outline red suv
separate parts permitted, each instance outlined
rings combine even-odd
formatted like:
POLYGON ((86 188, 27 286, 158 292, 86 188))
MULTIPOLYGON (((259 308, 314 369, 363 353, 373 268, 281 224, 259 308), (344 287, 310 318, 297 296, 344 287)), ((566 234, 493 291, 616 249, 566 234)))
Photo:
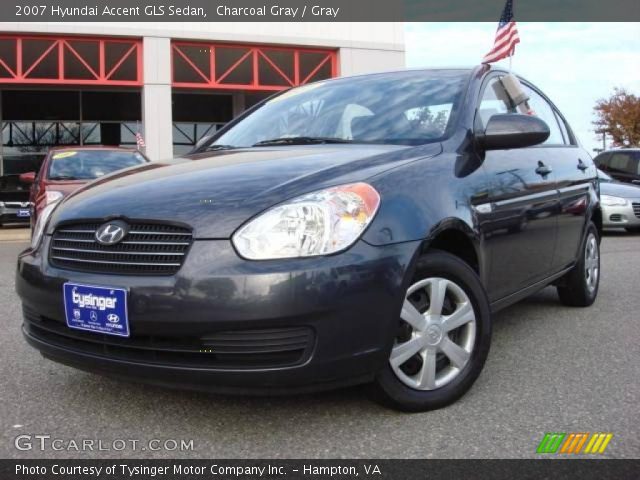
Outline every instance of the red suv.
POLYGON ((30 198, 33 208, 30 225, 34 226, 39 214, 47 205, 58 201, 88 182, 118 170, 142 164, 149 161, 141 152, 133 149, 98 146, 94 147, 57 147, 50 150, 44 160, 39 172, 28 172, 20 175, 20 181, 31 184, 30 198))

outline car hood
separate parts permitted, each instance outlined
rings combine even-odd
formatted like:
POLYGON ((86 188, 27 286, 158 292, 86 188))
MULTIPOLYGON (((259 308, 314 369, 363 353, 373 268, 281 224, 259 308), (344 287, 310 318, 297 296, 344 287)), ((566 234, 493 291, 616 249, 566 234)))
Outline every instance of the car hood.
POLYGON ((255 148, 194 155, 164 163, 154 162, 122 171, 93 182, 70 195, 55 212, 49 224, 48 233, 60 222, 76 220, 104 220, 118 217, 131 220, 152 220, 181 223, 193 227, 194 238, 229 238, 240 225, 267 208, 301 194, 336 185, 364 180, 383 171, 420 158, 436 155, 443 149, 439 143, 414 148, 385 145, 361 145, 343 144, 255 148))
POLYGON ((65 196, 69 195, 75 191, 79 188, 91 181, 92 180, 79 180, 57 181, 46 180, 45 186, 48 191, 59 191, 65 196))
POLYGON ((600 182, 600 190, 601 194, 616 196, 624 198, 640 199, 640 187, 619 182, 600 182))

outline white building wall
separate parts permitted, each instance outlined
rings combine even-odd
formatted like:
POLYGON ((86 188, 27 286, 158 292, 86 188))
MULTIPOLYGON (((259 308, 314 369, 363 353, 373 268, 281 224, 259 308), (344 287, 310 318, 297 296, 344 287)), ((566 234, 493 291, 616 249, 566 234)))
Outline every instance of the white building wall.
POLYGON ((142 94, 142 113, 143 135, 146 145, 145 152, 151 160, 161 160, 173 157, 172 126, 172 101, 170 39, 165 37, 143 37, 143 56, 144 82, 142 94))
POLYGON ((404 44, 403 23, 392 22, 382 23, 320 22, 316 23, 268 23, 230 22, 226 23, 142 22, 76 22, 72 23, 42 22, 21 23, 17 22, 0 22, 0 32, 23 32, 59 34, 109 35, 165 37, 187 39, 205 39, 232 42, 260 43, 343 48, 341 47, 372 49, 395 51, 404 56, 404 44))

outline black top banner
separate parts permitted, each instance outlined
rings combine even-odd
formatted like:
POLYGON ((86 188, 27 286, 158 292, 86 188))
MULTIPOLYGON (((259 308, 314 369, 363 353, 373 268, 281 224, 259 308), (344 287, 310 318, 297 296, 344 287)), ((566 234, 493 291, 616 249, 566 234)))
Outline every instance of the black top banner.
MULTIPOLYGON (((497 21, 506 0, 169 0, 165 1, 139 0, 1 0, 0 5, 0 21, 39 22, 47 21, 64 22, 92 21, 99 22, 158 22, 231 22, 235 21, 268 22, 316 22, 447 21, 497 21)), ((516 21, 623 21, 628 22, 640 20, 640 1, 634 0, 515 0, 514 5, 516 21)))

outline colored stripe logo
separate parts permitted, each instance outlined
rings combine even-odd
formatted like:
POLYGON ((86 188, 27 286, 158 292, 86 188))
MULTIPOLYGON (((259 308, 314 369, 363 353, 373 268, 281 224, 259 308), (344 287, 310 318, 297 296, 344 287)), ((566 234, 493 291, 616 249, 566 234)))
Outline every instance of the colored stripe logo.
POLYGON ((543 438, 538 447, 535 453, 542 454, 600 454, 604 453, 613 436, 613 433, 594 433, 592 434, 583 432, 575 433, 559 433, 546 433, 543 438))

